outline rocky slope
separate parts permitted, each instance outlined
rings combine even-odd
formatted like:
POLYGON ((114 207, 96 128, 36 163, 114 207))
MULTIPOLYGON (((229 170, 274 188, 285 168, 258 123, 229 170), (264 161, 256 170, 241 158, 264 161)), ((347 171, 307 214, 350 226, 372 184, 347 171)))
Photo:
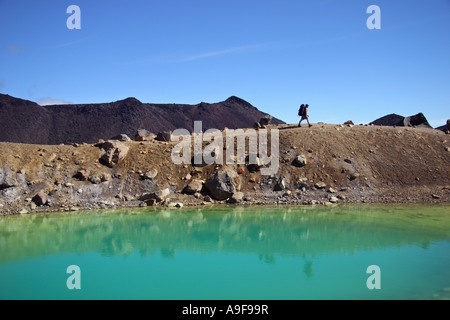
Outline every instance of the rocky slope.
POLYGON ((171 152, 178 142, 165 142, 152 139, 145 141, 114 141, 95 144, 51 145, 40 145, 9 143, 0 143, 0 214, 30 213, 34 212, 122 207, 206 205, 232 203, 249 204, 285 204, 300 205, 341 203, 448 202, 450 198, 450 138, 443 131, 424 128, 314 124, 312 128, 298 128, 293 125, 269 125, 269 129, 279 129, 279 169, 275 174, 267 176, 260 174, 263 167, 248 164, 216 165, 175 164, 171 158, 171 152))
MULTIPOLYGON (((94 143, 101 139, 110 138, 120 134, 134 135, 137 129, 142 128, 155 133, 162 131, 183 128, 192 131, 194 120, 202 121, 204 130, 211 128, 223 129, 226 127, 231 128, 252 127, 254 122, 267 115, 245 101, 233 96, 222 102, 216 103, 202 103, 194 105, 172 104, 157 104, 143 103, 133 97, 110 103, 90 104, 41 106, 33 102, 12 97, 8 95, 0 94, 0 141, 9 142, 54 145, 64 143, 94 143)), ((284 124, 281 120, 273 118, 272 124, 284 124)))

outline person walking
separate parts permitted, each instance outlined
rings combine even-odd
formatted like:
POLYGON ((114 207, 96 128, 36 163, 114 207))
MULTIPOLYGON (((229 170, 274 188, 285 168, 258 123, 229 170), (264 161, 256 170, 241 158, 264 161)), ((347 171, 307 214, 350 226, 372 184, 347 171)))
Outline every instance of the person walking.
POLYGON ((298 114, 301 118, 299 122, 298 127, 301 127, 301 122, 306 119, 309 127, 311 127, 311 125, 309 121, 309 117, 307 112, 308 112, 309 105, 307 103, 306 105, 302 104, 300 107, 298 114))

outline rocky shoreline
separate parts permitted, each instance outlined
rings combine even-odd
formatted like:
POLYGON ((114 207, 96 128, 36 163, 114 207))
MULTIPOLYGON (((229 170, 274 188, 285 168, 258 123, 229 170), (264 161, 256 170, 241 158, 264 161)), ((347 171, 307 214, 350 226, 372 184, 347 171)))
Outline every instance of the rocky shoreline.
POLYGON ((448 135, 435 129, 316 124, 311 128, 298 128, 292 125, 268 126, 279 131, 279 169, 274 175, 261 175, 263 165, 250 163, 225 165, 211 164, 174 164, 171 158, 171 152, 177 142, 165 141, 170 133, 158 135, 140 131, 133 140, 124 135, 94 144, 55 145, 49 146, 8 143, 0 143, 0 215, 27 214, 33 213, 155 206, 180 208, 184 206, 235 205, 330 205, 344 203, 448 203, 450 196, 450 159, 448 135))

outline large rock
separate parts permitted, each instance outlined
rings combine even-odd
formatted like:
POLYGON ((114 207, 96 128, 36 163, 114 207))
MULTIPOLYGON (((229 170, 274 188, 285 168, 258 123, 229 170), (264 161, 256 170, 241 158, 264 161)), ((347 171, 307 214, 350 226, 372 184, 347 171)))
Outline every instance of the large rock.
POLYGON ((159 172, 155 169, 153 168, 148 171, 142 174, 142 178, 144 179, 148 179, 151 180, 155 179, 158 173, 159 172))
POLYGON ((92 175, 94 176, 89 177, 89 181, 94 184, 100 184, 102 181, 101 177, 97 175, 92 175))
POLYGON ((40 190, 32 199, 32 200, 36 205, 41 206, 46 205, 48 202, 48 196, 45 192, 41 191, 40 190))
POLYGON ((269 124, 271 121, 273 117, 269 115, 265 115, 267 116, 262 117, 259 122, 261 126, 265 126, 269 125, 269 124))
POLYGON ((189 194, 194 194, 201 191, 203 187, 203 181, 198 179, 194 179, 184 188, 183 192, 189 194))
POLYGON ((235 192, 227 201, 228 203, 235 204, 242 202, 244 198, 244 193, 242 192, 235 192))
POLYGON ((236 183, 237 173, 233 170, 229 168, 223 168, 218 171, 206 181, 205 186, 207 189, 216 200, 225 200, 233 196, 233 195, 236 190, 236 183))
POLYGON ((326 184, 323 182, 316 182, 314 186, 318 189, 324 189, 326 188, 326 184))
POLYGON ((127 136, 129 135, 123 134, 119 134, 121 135, 118 135, 110 139, 111 140, 116 140, 120 141, 125 142, 131 141, 131 138, 127 136))
POLYGON ((0 169, 0 190, 4 189, 9 188, 15 187, 17 184, 17 182, 15 178, 14 177, 12 172, 8 166, 7 165, 5 169, 1 168, 0 169))
POLYGON ((253 126, 253 128, 256 130, 260 130, 258 129, 262 128, 260 123, 259 122, 255 122, 253 126))
POLYGON ((293 161, 293 165, 300 167, 304 167, 307 163, 306 158, 304 155, 298 155, 298 157, 297 155, 293 161))
POLYGON ((87 181, 89 178, 90 171, 86 169, 83 168, 83 169, 78 170, 76 174, 72 177, 82 181, 87 181))
POLYGON ((101 143, 101 148, 106 151, 101 157, 99 161, 103 164, 109 167, 113 167, 119 163, 119 162, 125 158, 129 150, 128 146, 121 142, 116 140, 109 140, 102 144, 101 143))
POLYGON ((171 192, 169 188, 164 188, 166 189, 158 190, 159 191, 155 192, 155 196, 157 201, 162 201, 166 199, 170 194, 170 192, 171 192))
POLYGON ((139 198, 140 201, 144 201, 151 204, 152 200, 159 202, 161 202, 163 201, 169 196, 171 191, 170 190, 169 188, 164 188, 166 189, 162 189, 155 192, 145 194, 140 197, 139 198))
POLYGON ((162 131, 164 132, 159 132, 155 139, 155 140, 160 141, 164 141, 166 142, 171 141, 172 133, 171 131, 162 131))
POLYGON ((155 134, 145 129, 138 129, 135 136, 135 140, 138 141, 145 141, 150 140, 155 138, 156 136, 155 134))
POLYGON ((281 177, 275 185, 274 190, 275 191, 281 191, 286 189, 288 184, 285 178, 283 176, 282 179, 281 177))
POLYGON ((249 172, 255 172, 260 171, 260 170, 263 166, 261 159, 257 156, 256 157, 254 163, 250 163, 250 156, 247 156, 245 160, 248 163, 247 168, 249 172))

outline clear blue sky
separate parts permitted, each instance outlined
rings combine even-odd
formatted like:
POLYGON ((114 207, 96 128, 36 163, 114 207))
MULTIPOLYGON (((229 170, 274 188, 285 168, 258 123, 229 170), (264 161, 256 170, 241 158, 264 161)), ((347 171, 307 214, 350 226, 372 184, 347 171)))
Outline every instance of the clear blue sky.
POLYGON ((364 124, 392 112, 406 116, 423 112, 433 126, 442 125, 450 115, 450 0, 243 0, 39 0, 0 0, 0 92, 43 104, 54 102, 86 103, 109 102, 131 97, 150 103, 180 103, 219 102, 233 95, 244 99, 260 109, 290 123, 298 122, 297 111, 300 103, 309 103, 311 122, 341 123, 348 120, 364 124), (68 5, 77 4, 81 10, 81 30, 69 30, 66 25, 68 5), (381 30, 369 30, 366 25, 368 5, 377 4, 381 10, 381 30))

